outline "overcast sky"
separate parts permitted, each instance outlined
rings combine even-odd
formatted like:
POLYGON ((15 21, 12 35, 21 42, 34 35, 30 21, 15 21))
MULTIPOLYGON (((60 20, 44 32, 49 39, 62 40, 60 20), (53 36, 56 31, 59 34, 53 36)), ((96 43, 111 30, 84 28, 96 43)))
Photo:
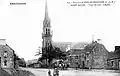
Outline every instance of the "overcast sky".
MULTIPOLYGON (((115 0, 115 3, 110 6, 96 6, 98 7, 92 6, 71 6, 66 2, 77 1, 82 1, 80 0, 48 0, 48 8, 49 16, 51 20, 51 24, 53 32, 53 35, 52 40, 55 42, 61 41, 70 42, 91 42, 92 40, 92 35, 95 35, 95 39, 100 38, 98 39, 102 39, 102 44, 104 44, 108 51, 112 51, 114 50, 114 46, 120 46, 120 35, 119 37, 120 30, 119 25, 120 27, 120 4, 119 6, 120 0, 115 0)), ((5 38, 8 45, 15 50, 16 53, 21 57, 25 58, 25 60, 30 60, 36 58, 38 58, 34 56, 38 48, 42 43, 42 34, 41 36, 42 30, 43 22, 45 11, 45 0, 0 0, 0 38, 3 39, 5 38), (10 2, 26 2, 26 5, 10 5, 10 2)), ((82 0, 84 1, 86 0, 82 0)))

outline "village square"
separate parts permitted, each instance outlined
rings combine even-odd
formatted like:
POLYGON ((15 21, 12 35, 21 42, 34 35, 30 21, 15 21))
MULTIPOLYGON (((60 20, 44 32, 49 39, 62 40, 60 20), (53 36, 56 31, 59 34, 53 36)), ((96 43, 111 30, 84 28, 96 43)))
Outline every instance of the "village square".
POLYGON ((51 29, 52 25, 51 24, 51 20, 48 14, 48 9, 47 0, 45 3, 45 11, 43 23, 42 36, 42 45, 43 46, 39 47, 38 51, 35 55, 35 56, 39 56, 39 58, 26 61, 25 60, 24 58, 20 57, 16 54, 16 50, 15 50, 10 46, 6 43, 7 39, 0 39, 0 76, 102 76, 100 75, 107 76, 120 76, 120 46, 118 45, 114 46, 115 50, 112 52, 108 51, 102 42, 102 39, 99 39, 95 40, 93 35, 90 42, 54 42, 52 39, 53 34, 54 30, 51 29))

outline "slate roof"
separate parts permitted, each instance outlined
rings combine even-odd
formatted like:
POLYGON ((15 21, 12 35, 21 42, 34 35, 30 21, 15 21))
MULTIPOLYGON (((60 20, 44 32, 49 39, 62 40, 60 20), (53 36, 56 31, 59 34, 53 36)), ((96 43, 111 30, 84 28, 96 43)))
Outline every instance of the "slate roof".
POLYGON ((86 52, 82 49, 71 49, 71 51, 70 55, 81 55, 79 54, 86 52))
POLYGON ((71 47, 73 49, 85 49, 83 48, 89 44, 91 43, 85 42, 79 42, 77 43, 73 43, 71 47))
POLYGON ((58 47, 62 50, 60 51, 66 51, 66 49, 68 46, 69 45, 73 44, 70 42, 53 42, 52 45, 56 47, 58 47))
POLYGON ((119 55, 114 52, 109 52, 108 55, 108 59, 115 59, 120 57, 119 55))
POLYGON ((104 52, 108 54, 108 52, 106 48, 105 48, 103 44, 96 43, 92 43, 87 45, 83 48, 85 49, 72 49, 68 52, 72 55, 76 55, 87 52, 92 52, 92 50, 97 51, 96 49, 98 49, 99 48, 104 50, 104 52), (95 49, 96 50, 94 50, 94 49, 95 49))
POLYGON ((108 59, 120 59, 120 49, 117 50, 113 51, 115 52, 109 52, 108 55, 108 59))
POLYGON ((0 45, 0 50, 3 51, 8 51, 13 53, 14 51, 10 46, 6 44, 7 45, 0 45))
POLYGON ((97 48, 104 49, 107 54, 108 52, 108 51, 103 44, 100 44, 96 42, 92 43, 86 46, 84 50, 90 52, 94 49, 97 48))
POLYGON ((52 45, 58 47, 63 51, 67 51, 66 50, 68 47, 69 45, 71 49, 81 49, 82 47, 82 49, 87 45, 91 43, 85 42, 53 42, 52 45))

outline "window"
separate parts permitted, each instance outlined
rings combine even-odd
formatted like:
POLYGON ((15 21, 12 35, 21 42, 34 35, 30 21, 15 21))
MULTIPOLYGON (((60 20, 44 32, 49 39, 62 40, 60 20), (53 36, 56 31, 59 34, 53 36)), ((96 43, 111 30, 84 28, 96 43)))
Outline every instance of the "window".
POLYGON ((46 29, 46 35, 47 33, 47 27, 46 29))
POLYGON ((48 29, 48 34, 50 34, 50 29, 48 29))
POLYGON ((78 59, 78 56, 74 57, 77 59, 78 59))
POLYGON ((4 66, 7 66, 7 60, 4 61, 4 66))
POLYGON ((114 61, 111 61, 111 66, 114 67, 115 63, 114 65, 114 61))
POLYGON ((4 58, 7 58, 8 54, 7 56, 7 52, 4 53, 4 58))
POLYGON ((87 66, 89 64, 89 60, 87 60, 87 66))
POLYGON ((12 59, 14 58, 10 57, 10 61, 14 60, 12 59))

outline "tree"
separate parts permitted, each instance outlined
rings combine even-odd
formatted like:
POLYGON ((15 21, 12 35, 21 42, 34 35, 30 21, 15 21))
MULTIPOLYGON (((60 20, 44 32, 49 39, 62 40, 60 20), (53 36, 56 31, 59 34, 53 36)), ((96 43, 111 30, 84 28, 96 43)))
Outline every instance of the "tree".
POLYGON ((42 55, 42 48, 41 47, 38 47, 37 51, 38 50, 35 55, 35 56, 42 55))
POLYGON ((60 49, 60 48, 50 45, 47 47, 42 48, 42 54, 40 51, 37 55, 43 54, 41 55, 43 56, 39 58, 38 61, 41 61, 46 59, 46 62, 48 60, 49 65, 53 59, 65 59, 66 57, 66 52, 62 52, 60 49))

